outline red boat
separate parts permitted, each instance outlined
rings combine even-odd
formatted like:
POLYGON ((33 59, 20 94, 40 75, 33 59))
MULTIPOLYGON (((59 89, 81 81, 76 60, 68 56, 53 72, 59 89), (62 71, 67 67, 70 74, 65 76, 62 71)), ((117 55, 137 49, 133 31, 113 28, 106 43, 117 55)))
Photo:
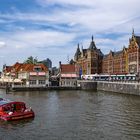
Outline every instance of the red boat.
POLYGON ((24 102, 19 102, 11 101, 6 99, 0 98, 0 119, 2 119, 6 121, 9 121, 22 119, 34 117, 34 113, 32 109, 30 108, 26 108, 26 106, 24 102))

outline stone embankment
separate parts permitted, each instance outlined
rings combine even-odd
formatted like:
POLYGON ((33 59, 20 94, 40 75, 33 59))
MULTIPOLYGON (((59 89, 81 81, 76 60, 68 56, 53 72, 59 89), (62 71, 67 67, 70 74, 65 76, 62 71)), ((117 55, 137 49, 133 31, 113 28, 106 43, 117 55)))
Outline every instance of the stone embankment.
POLYGON ((80 86, 82 90, 95 90, 96 92, 97 88, 97 82, 93 81, 85 80, 78 80, 78 83, 77 81, 79 88, 80 86))
POLYGON ((134 83, 126 82, 128 83, 124 82, 97 82, 97 90, 109 91, 113 92, 124 93, 129 94, 140 95, 140 83, 134 83))
POLYGON ((121 93, 129 94, 140 95, 140 83, 136 82, 117 82, 101 81, 78 81, 78 82, 81 87, 81 89, 87 90, 91 89, 92 91, 93 89, 99 91, 99 90, 112 92, 121 93))
POLYGON ((52 90, 77 90, 81 88, 79 87, 68 87, 70 86, 64 87, 56 86, 42 87, 29 87, 18 86, 14 87, 11 87, 9 91, 39 91, 52 90))
POLYGON ((34 91, 51 90, 80 90, 78 89, 84 90, 88 90, 101 91, 99 90, 106 91, 120 93, 128 94, 139 95, 140 95, 140 83, 136 82, 118 82, 102 81, 98 81, 82 80, 78 80, 78 83, 77 81, 78 86, 76 87, 58 87, 60 86, 53 87, 55 86, 47 87, 26 87, 22 86, 10 87, 7 86, 7 87, 0 86, 0 88, 5 88, 6 90, 6 92, 13 91, 34 91))

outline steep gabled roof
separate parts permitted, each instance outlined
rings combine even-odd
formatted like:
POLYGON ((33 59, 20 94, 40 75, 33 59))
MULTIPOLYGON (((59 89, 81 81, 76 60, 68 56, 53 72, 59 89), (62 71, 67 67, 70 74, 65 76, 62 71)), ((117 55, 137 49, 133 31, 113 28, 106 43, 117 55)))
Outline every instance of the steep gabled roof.
POLYGON ((103 59, 107 58, 109 55, 110 54, 105 54, 104 56, 103 54, 103 59))
POLYGON ((87 49, 82 49, 83 56, 85 56, 86 52, 87 54, 87 49))
POLYGON ((140 48, 140 36, 135 36, 136 40, 136 41, 140 48))
POLYGON ((44 71, 48 71, 48 68, 43 64, 39 64, 39 66, 41 66, 44 71))
POLYGON ((19 67, 19 66, 23 64, 21 63, 17 62, 12 66, 15 68, 19 67))
POLYGON ((61 69, 61 73, 72 73, 76 71, 75 66, 76 65, 66 64, 61 64, 60 67, 61 69))
POLYGON ((134 28, 132 31, 132 36, 130 40, 129 38, 129 42, 130 42, 135 39, 139 47, 140 47, 140 36, 136 36, 134 32, 134 28))
POLYGON ((97 49, 96 48, 96 46, 94 40, 93 42, 93 37, 92 35, 92 40, 88 49, 91 50, 97 49))
POLYGON ((75 57, 79 57, 77 56, 81 55, 81 51, 80 50, 79 45, 78 43, 77 49, 75 55, 75 57))
POLYGON ((123 53, 122 49, 121 51, 114 52, 114 56, 117 56, 123 53))
POLYGON ((48 71, 48 68, 43 64, 23 64, 22 68, 21 66, 22 71, 33 72, 35 67, 41 67, 42 69, 42 71, 48 71))
POLYGON ((98 55, 99 53, 102 57, 104 55, 101 51, 100 49, 97 49, 98 55))
POLYGON ((33 72, 35 67, 41 67, 42 69, 42 71, 48 71, 48 68, 43 64, 33 64, 19 63, 18 62, 16 63, 12 66, 7 66, 9 67, 5 66, 7 67, 6 72, 16 72, 17 73, 21 71, 25 71, 26 73, 26 71, 29 72, 33 72))
POLYGON ((5 66, 4 72, 8 72, 6 73, 11 72, 12 66, 5 66))
POLYGON ((23 63, 20 63, 16 62, 12 67, 11 73, 12 72, 16 72, 21 71, 19 70, 23 67, 23 63))

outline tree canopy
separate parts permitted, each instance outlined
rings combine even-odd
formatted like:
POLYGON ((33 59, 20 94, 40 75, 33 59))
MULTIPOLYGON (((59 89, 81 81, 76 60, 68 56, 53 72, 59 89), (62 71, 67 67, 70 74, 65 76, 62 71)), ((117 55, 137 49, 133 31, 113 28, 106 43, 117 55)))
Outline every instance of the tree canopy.
POLYGON ((37 57, 33 58, 35 57, 31 56, 27 58, 28 59, 24 61, 24 63, 29 64, 37 64, 38 62, 38 61, 37 57))

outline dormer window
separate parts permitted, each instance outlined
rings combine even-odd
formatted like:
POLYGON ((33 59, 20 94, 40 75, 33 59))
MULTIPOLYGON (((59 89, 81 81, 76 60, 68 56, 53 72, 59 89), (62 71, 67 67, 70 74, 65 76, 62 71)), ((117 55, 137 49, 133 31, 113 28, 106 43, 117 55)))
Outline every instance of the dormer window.
POLYGON ((37 72, 41 72, 42 71, 42 67, 40 66, 34 66, 34 71, 37 72))

